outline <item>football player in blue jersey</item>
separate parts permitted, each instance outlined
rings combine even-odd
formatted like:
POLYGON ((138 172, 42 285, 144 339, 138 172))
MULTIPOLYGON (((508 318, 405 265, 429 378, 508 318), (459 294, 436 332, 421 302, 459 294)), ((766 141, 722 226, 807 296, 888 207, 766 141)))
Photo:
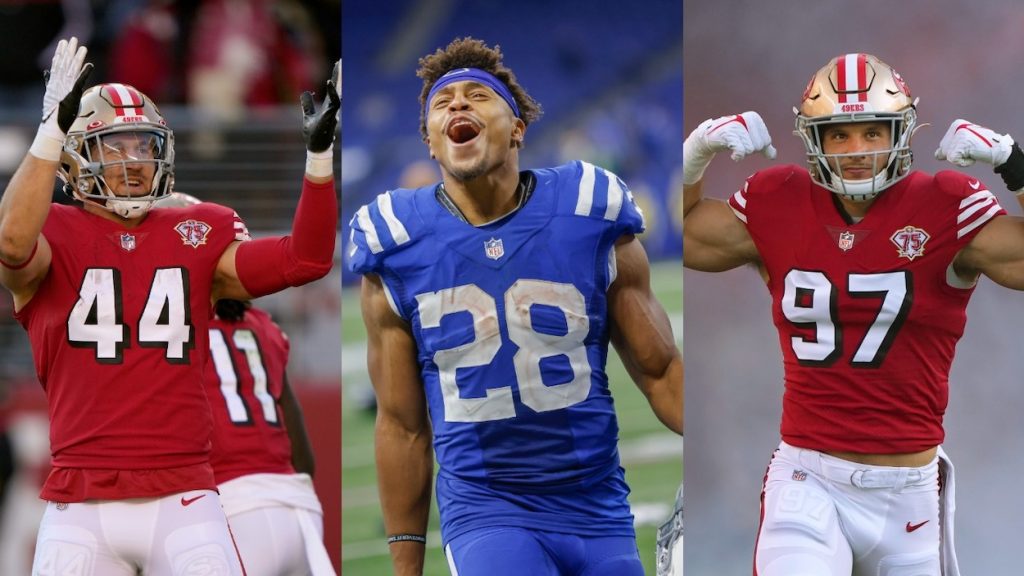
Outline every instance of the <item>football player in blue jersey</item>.
POLYGON ((358 210, 352 221, 350 268, 363 275, 361 303, 368 334, 368 365, 377 398, 376 455, 381 504, 396 574, 421 574, 433 467, 431 439, 439 465, 436 482, 443 546, 453 575, 604 575, 643 575, 617 446, 617 425, 605 368, 610 340, 657 416, 670 430, 683 434, 683 365, 666 314, 649 289, 649 262, 636 234, 643 231, 643 217, 626 185, 609 171, 578 160, 555 168, 520 171, 518 155, 529 124, 542 112, 502 61, 501 51, 466 37, 421 59, 417 75, 423 79, 421 130, 430 153, 441 169, 442 182, 424 188, 390 190, 358 210))

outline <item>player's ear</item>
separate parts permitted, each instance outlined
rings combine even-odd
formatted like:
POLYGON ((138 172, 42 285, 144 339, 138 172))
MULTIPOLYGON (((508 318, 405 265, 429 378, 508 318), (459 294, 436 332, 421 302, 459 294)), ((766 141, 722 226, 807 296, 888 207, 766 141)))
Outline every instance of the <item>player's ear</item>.
POLYGON ((524 146, 524 142, 526 127, 525 122, 519 118, 515 118, 511 137, 512 141, 510 147, 521 148, 524 146))
POLYGON ((431 159, 436 159, 436 155, 434 154, 429 136, 424 138, 424 142, 426 143, 428 147, 428 151, 431 159))

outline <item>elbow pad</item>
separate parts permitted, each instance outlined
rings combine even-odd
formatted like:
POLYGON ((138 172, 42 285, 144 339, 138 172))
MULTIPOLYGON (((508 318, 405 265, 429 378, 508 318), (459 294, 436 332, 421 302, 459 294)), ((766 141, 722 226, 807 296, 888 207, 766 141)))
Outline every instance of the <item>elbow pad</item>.
POLYGON ((303 189, 295 215, 291 236, 263 238, 241 243, 235 255, 236 270, 239 281, 253 297, 268 295, 289 287, 300 286, 325 276, 332 268, 337 237, 338 205, 333 181, 316 185, 304 179, 303 189))

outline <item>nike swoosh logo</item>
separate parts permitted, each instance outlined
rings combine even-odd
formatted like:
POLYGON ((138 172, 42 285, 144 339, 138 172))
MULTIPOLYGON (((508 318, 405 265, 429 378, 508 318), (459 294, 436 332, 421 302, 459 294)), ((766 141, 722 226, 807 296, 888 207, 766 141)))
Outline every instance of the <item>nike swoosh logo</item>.
POLYGON ((912 532, 920 528, 924 525, 928 523, 928 520, 925 521, 918 524, 912 524, 908 521, 905 528, 907 533, 912 532))
POLYGON ((972 124, 960 124, 954 132, 954 134, 962 129, 967 131, 973 134, 983 142, 990 147, 992 147, 991 142, 979 133, 971 128, 972 124))
POLYGON ((980 188, 980 181, 974 180, 976 181, 970 182, 969 181, 969 185, 972 189, 977 190, 980 188))
MULTIPOLYGON (((188 506, 198 500, 206 496, 206 494, 203 494, 196 497, 188 499, 184 497, 181 498, 181 502, 182 506, 188 506)), ((910 531, 909 526, 908 522, 908 531, 910 531)))
POLYGON ((711 134, 720 128, 734 122, 741 124, 745 129, 749 130, 744 118, 740 115, 735 115, 734 117, 714 127, 706 133, 711 134))

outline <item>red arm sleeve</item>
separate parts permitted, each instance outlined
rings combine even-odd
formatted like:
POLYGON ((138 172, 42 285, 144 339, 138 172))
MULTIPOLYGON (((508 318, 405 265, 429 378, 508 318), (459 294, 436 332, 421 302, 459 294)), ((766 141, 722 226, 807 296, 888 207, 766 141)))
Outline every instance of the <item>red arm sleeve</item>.
POLYGON ((338 203, 333 181, 317 185, 304 178, 302 191, 297 207, 290 236, 265 238, 244 242, 239 247, 234 258, 239 281, 252 296, 257 297, 277 292, 291 286, 299 286, 324 277, 332 268, 338 221, 338 203))

